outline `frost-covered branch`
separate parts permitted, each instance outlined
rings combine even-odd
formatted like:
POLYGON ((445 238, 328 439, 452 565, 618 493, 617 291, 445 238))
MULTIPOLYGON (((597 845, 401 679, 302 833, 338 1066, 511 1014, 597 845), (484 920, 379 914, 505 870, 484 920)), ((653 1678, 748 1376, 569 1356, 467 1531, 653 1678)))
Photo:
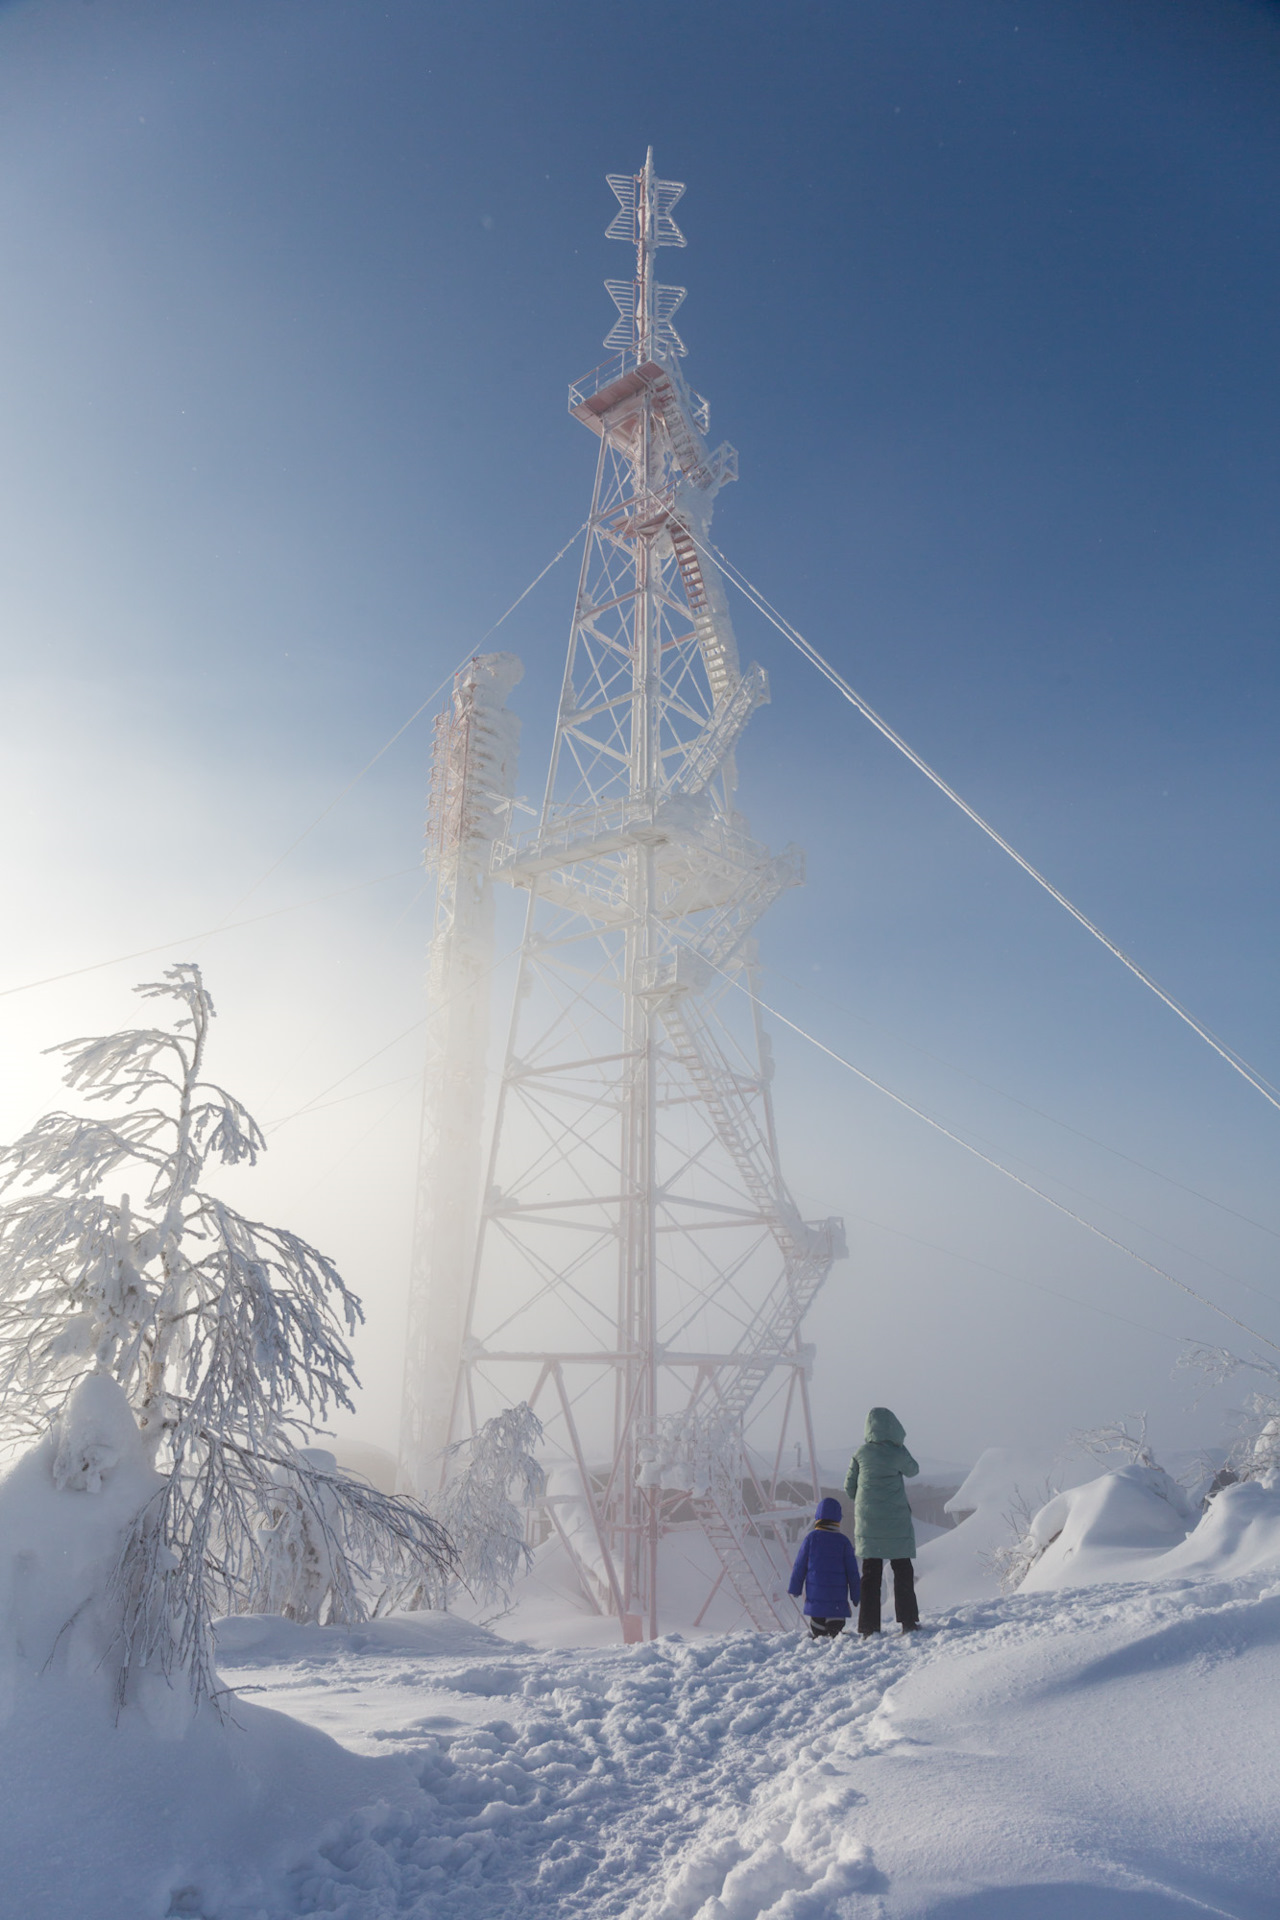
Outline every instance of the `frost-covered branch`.
POLYGON ((1038 1540, 1033 1523, 1037 1516, 1062 1490, 1047 1476, 1038 1489, 1026 1493, 1019 1485, 1015 1487, 1008 1507, 1001 1516, 1008 1531, 1008 1542, 994 1548, 985 1558, 999 1580, 1002 1591, 1011 1592, 1018 1588, 1052 1540, 1038 1540))
POLYGON ((1280 1366, 1256 1354, 1243 1357, 1226 1348, 1194 1345, 1179 1360, 1178 1367, 1198 1372, 1210 1386, 1222 1385, 1242 1372, 1261 1376, 1266 1385, 1247 1394, 1242 1406, 1233 1411, 1238 1436, 1214 1478, 1208 1497, 1234 1481, 1257 1478, 1280 1471, 1280 1366))
POLYGON ((1117 1456, 1132 1464, 1150 1468, 1159 1466, 1148 1439, 1148 1416, 1144 1411, 1089 1429, 1073 1431, 1069 1437, 1069 1445, 1100 1461, 1117 1456), (1131 1421, 1136 1430, 1131 1432, 1131 1421))
POLYGON ((437 1570, 418 1595, 418 1604, 447 1607, 453 1590, 461 1584, 479 1603, 508 1605, 515 1576, 529 1564, 530 1554, 525 1538, 527 1509, 545 1488, 545 1475, 533 1452, 542 1437, 542 1425, 526 1402, 490 1418, 474 1437, 450 1447, 451 1475, 432 1506, 458 1553, 456 1568, 437 1570))
POLYGON ((338 1473, 332 1453, 307 1447, 275 1460, 269 1482, 258 1489, 266 1516, 251 1543, 258 1560, 252 1583, 256 1610, 279 1613, 304 1623, 349 1624, 413 1603, 423 1583, 423 1566, 435 1567, 442 1579, 457 1562, 455 1548, 440 1524, 417 1502, 386 1494, 361 1481, 338 1473))
POLYGON ((1221 1385, 1242 1371, 1255 1372, 1274 1382, 1280 1392, 1280 1366, 1256 1354, 1244 1357, 1226 1348, 1193 1343, 1180 1355, 1176 1364, 1178 1369, 1199 1373, 1210 1386, 1221 1385))

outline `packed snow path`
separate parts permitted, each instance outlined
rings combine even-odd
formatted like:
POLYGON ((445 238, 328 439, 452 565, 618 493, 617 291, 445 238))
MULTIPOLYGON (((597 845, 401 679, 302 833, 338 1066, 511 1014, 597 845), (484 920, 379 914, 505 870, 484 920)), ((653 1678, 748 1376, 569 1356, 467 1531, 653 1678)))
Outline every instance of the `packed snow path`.
POLYGON ((292 1877, 288 1902, 271 1914, 467 1920, 586 1915, 658 1920, 863 1920, 920 1914, 968 1920, 1170 1920, 1183 1915, 1273 1916, 1280 1873, 1280 1748, 1273 1707, 1280 1670, 1280 1590, 1259 1579, 1218 1584, 1105 1587, 1023 1596, 967 1607, 920 1636, 814 1645, 797 1636, 745 1634, 687 1644, 674 1637, 638 1648, 544 1652, 488 1646, 482 1656, 409 1658, 349 1636, 298 1635, 287 1661, 250 1667, 258 1623, 233 1622, 227 1679, 367 1753, 402 1754, 422 1790, 396 1805, 368 1805, 292 1877))

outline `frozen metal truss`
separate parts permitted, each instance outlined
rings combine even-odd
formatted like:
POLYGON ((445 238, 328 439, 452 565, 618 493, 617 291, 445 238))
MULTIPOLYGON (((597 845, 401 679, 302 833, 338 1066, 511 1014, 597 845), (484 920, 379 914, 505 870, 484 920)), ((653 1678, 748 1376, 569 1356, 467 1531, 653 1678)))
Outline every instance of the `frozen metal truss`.
POLYGON ((782 1577, 790 1541, 818 1483, 806 1387, 813 1352, 801 1342, 802 1319, 845 1244, 840 1220, 803 1220, 780 1171, 771 1095, 770 1047, 750 994, 758 917, 804 874, 797 849, 775 855, 753 838, 735 804, 735 751, 752 714, 769 696, 763 669, 741 665, 720 576, 703 558, 714 499, 738 471, 732 447, 708 448, 708 406, 685 383, 672 317, 684 294, 655 280, 656 250, 685 243, 671 213, 685 189, 656 177, 651 152, 639 173, 608 178, 620 206, 608 234, 635 247, 635 279, 606 283, 620 315, 606 343, 619 351, 570 390, 569 411, 598 437, 597 470, 546 789, 536 829, 494 837, 490 876, 528 892, 526 924, 465 1300, 443 1331, 458 1364, 442 1429, 460 1439, 500 1407, 528 1399, 545 1422, 550 1474, 540 1526, 561 1539, 591 1604, 620 1616, 624 1638, 637 1639, 674 1623, 663 1594, 672 1543, 701 1571, 704 1611, 718 1591, 759 1628, 790 1618, 782 1577))
POLYGON ((461 1355, 469 1275, 475 1242, 483 1121, 483 1070, 489 1035, 494 907, 489 871, 494 840, 507 830, 518 752, 519 722, 504 702, 524 671, 514 654, 476 655, 456 673, 448 705, 436 718, 425 839, 426 866, 435 883, 435 912, 427 975, 427 1052, 402 1395, 398 1477, 401 1490, 420 1498, 431 1490, 444 1470, 450 1412, 461 1355))

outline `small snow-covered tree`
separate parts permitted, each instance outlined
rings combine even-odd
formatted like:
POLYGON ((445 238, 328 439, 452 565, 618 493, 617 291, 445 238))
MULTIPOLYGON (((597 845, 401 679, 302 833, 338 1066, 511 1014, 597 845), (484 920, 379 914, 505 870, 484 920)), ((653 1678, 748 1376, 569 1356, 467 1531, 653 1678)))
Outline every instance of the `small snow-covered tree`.
POLYGON ((1206 1499, 1234 1480, 1253 1479, 1280 1471, 1280 1366, 1256 1354, 1245 1358, 1225 1348, 1194 1345, 1179 1360, 1180 1367, 1201 1373, 1208 1385, 1218 1386, 1242 1373, 1260 1376, 1266 1385, 1247 1394, 1241 1407, 1234 1410, 1237 1433, 1235 1443, 1218 1469, 1206 1499))
POLYGON ((1132 1464, 1155 1469, 1159 1464, 1147 1437, 1148 1417, 1144 1411, 1090 1429, 1074 1431, 1069 1437, 1069 1444, 1098 1461, 1118 1456, 1132 1464))
POLYGON ((1269 1383, 1269 1390, 1264 1397, 1269 1401, 1280 1401, 1280 1365, 1260 1355, 1242 1356, 1229 1349, 1190 1342, 1177 1361, 1178 1369, 1200 1373, 1209 1386, 1221 1385, 1241 1372, 1259 1374, 1269 1383))
POLYGON ((1015 1485, 1009 1506, 1001 1516, 1009 1531, 1008 1542, 993 1548, 985 1557, 1005 1593, 1017 1589, 1053 1539, 1038 1540, 1034 1526, 1035 1518, 1059 1494, 1060 1488, 1047 1476, 1039 1488, 1030 1493, 1015 1485))
POLYGON ((429 1576, 443 1577, 455 1561, 446 1531, 419 1503, 383 1494, 338 1472, 331 1459, 302 1444, 334 1408, 351 1409, 355 1373, 346 1338, 363 1314, 331 1261, 295 1234, 248 1219, 200 1183, 208 1162, 253 1164, 265 1142, 241 1102, 202 1075, 213 1004, 195 964, 181 964, 136 989, 144 999, 177 1002, 175 1023, 64 1042, 65 1084, 116 1109, 109 1117, 51 1113, 0 1155, 0 1187, 16 1194, 0 1207, 0 1417, 11 1433, 45 1431, 78 1380, 95 1371, 111 1376, 125 1393, 161 1485, 128 1534, 114 1580, 121 1605, 122 1687, 134 1667, 185 1675, 196 1699, 212 1691, 212 1619, 219 1610, 260 1610, 281 1591, 283 1532, 302 1533, 325 1569, 325 1618, 353 1619, 407 1597, 429 1576))
POLYGON ((1147 1490, 1167 1502, 1180 1519, 1189 1520, 1193 1502, 1187 1486, 1161 1466, 1148 1436, 1148 1415, 1143 1411, 1094 1428, 1073 1432, 1069 1437, 1069 1445, 1103 1463, 1117 1458, 1125 1464, 1119 1471, 1141 1470, 1147 1490))
POLYGON ((545 1475, 532 1450, 542 1439, 542 1425, 526 1402, 490 1418, 472 1438, 454 1444, 449 1451, 454 1470, 432 1506, 458 1554, 454 1568, 437 1570, 424 1586, 422 1597, 427 1603, 446 1609, 452 1591, 462 1585, 479 1603, 509 1605, 512 1583, 531 1558, 525 1539, 525 1511, 545 1487, 545 1475))

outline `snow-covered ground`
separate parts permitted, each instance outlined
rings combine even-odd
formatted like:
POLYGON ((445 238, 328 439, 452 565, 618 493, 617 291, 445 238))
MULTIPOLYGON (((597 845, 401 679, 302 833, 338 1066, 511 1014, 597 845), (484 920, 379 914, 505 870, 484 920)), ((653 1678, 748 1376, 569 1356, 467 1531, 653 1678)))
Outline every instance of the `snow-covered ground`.
POLYGON ((687 1643, 675 1637, 637 1648, 536 1651, 498 1644, 423 1657, 380 1639, 298 1632, 276 1642, 253 1621, 231 1624, 227 1678, 364 1755, 400 1755, 420 1792, 388 1808, 372 1794, 297 1869, 273 1914, 333 1913, 364 1920, 405 1913, 459 1920, 515 1915, 635 1916, 635 1920, 871 1920, 871 1916, 1146 1920, 1198 1913, 1274 1916, 1280 1875, 1280 1742, 1273 1709, 1280 1687, 1280 1585, 1260 1598, 1259 1582, 1102 1586, 971 1604, 916 1637, 815 1646, 795 1636, 740 1634, 687 1643))
MULTIPOLYGON (((960 1551, 969 1521, 921 1550, 921 1593, 935 1592, 922 1633, 814 1645, 798 1633, 671 1636, 643 1645, 531 1646, 445 1614, 395 1616, 356 1630, 303 1627, 262 1615, 224 1622, 218 1654, 232 1720, 184 1719, 150 1696, 116 1714, 105 1692, 88 1620, 25 1607, 21 1596, 52 1591, 39 1548, 23 1547, 0 1566, 0 1609, 11 1623, 0 1712, 0 1914, 7 1920, 280 1920, 317 1913, 353 1920, 609 1920, 1166 1920, 1203 1914, 1273 1920, 1280 1883, 1280 1482, 1229 1486, 1204 1514, 1171 1521, 1159 1471, 1132 1467, 1089 1483, 1045 1510, 1043 1550, 1019 1593, 944 1603, 945 1588, 975 1577, 960 1551)), ((82 1542, 63 1579, 87 1580, 111 1526, 100 1490, 41 1492, 45 1449, 0 1489, 0 1522, 49 1497, 82 1542)))
MULTIPOLYGON (((357 1920, 499 1920, 509 1916, 621 1916, 641 1920, 860 1920, 929 1915, 941 1920, 1165 1920, 1205 1913, 1271 1920, 1280 1883, 1280 1733, 1280 1582, 1264 1581, 1109 1585, 1005 1598, 964 1607, 917 1636, 813 1645, 794 1635, 741 1634, 628 1648, 530 1650, 451 1621, 403 1620, 347 1634, 253 1619, 228 1623, 222 1667, 242 1696, 319 1730, 303 1749, 274 1715, 239 1712, 244 1750, 234 1797, 182 1741, 169 1746, 168 1764, 194 1773, 168 1785, 143 1741, 121 1741, 117 1776, 87 1781, 68 1752, 66 1782, 29 1873, 12 1871, 24 1840, 10 1828, 0 1910, 27 1920, 138 1920, 167 1913, 257 1919, 321 1913, 357 1920), (311 1845, 300 1844, 303 1816, 316 1823, 311 1845), (192 1813, 199 1792, 222 1800, 192 1813)), ((51 1755, 28 1753, 47 1785, 51 1755)), ((25 1822, 21 1791, 7 1816, 25 1822)))

